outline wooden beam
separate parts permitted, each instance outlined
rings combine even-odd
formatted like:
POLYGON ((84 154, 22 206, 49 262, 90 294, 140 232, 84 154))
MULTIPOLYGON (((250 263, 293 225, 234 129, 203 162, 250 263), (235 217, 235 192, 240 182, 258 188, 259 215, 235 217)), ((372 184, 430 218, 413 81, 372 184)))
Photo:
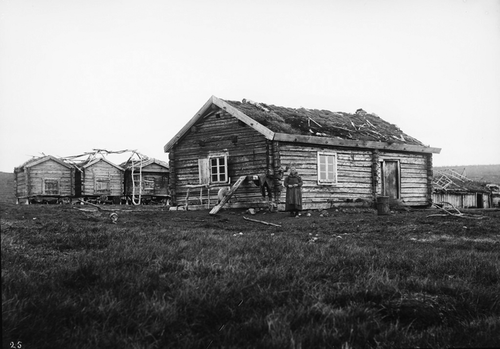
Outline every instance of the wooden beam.
POLYGON ((373 149, 386 150, 403 151, 425 153, 440 153, 441 148, 437 148, 399 143, 390 143, 373 141, 353 140, 324 137, 280 133, 276 133, 274 137, 275 141, 323 145, 337 146, 353 148, 360 148, 373 149))
POLYGON ((264 221, 260 220, 251 219, 246 217, 243 217, 245 220, 254 222, 263 224, 268 225, 279 227, 283 227, 279 224, 277 224, 264 221))
POLYGON ((213 97, 213 101, 215 105, 224 110, 236 118, 254 129, 258 132, 265 136, 266 139, 271 140, 275 137, 275 133, 255 120, 251 118, 226 102, 214 96, 213 97))
POLYGON ((222 199, 220 203, 213 208, 209 213, 210 215, 214 215, 215 214, 227 203, 234 193, 242 183, 247 177, 248 176, 240 176, 238 180, 237 180, 223 199, 222 199))

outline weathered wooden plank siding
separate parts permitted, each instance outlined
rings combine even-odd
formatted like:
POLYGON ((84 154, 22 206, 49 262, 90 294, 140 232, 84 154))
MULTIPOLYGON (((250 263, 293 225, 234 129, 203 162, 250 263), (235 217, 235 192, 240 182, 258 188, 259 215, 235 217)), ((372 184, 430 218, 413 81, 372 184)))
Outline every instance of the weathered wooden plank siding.
POLYGON ((167 168, 155 163, 153 163, 143 167, 143 171, 153 173, 167 173, 169 172, 168 168, 167 168))
MULTIPOLYGON (((169 172, 154 172, 149 168, 142 171, 142 176, 143 180, 150 180, 154 181, 154 188, 151 190, 145 190, 141 193, 144 195, 165 196, 169 195, 169 172)), ((132 195, 133 190, 132 183, 131 171, 126 171, 125 176, 125 195, 132 195)), ((134 176, 139 176, 139 171, 134 169, 134 176)), ((136 186, 136 190, 135 194, 138 195, 138 189, 136 186)))
POLYGON ((462 194, 452 193, 433 193, 432 196, 433 202, 436 203, 446 202, 451 204, 456 207, 459 208, 478 207, 477 196, 475 193, 466 193, 462 194))
MULTIPOLYGON (((188 133, 169 153, 170 163, 172 195, 175 196, 175 203, 179 205, 186 205, 187 185, 199 184, 199 178, 198 159, 207 158, 211 152, 228 152, 228 175, 232 183, 236 182, 239 176, 265 173, 269 161, 268 157, 269 147, 263 135, 224 112, 218 115, 211 115, 205 118, 192 128, 188 133)), ((234 205, 241 205, 261 200, 260 189, 253 182, 245 181, 238 189, 229 206, 234 205)), ((190 203, 200 203, 200 188, 190 189, 190 203)), ((218 188, 227 185, 221 185, 210 190, 210 202, 212 206, 216 204, 218 188)), ((203 205, 208 202, 208 192, 204 187, 203 192, 203 205)))
POLYGON ((27 193, 26 174, 25 171, 21 171, 17 172, 16 170, 15 175, 15 187, 16 197, 24 197, 28 194, 27 193))
POLYGON ((103 161, 98 162, 83 169, 82 188, 82 196, 96 196, 100 195, 117 196, 121 196, 123 193, 123 171, 103 161), (97 180, 102 178, 109 180, 109 188, 106 192, 102 191, 97 191, 96 184, 97 180))
POLYGON ((74 194, 73 181, 73 170, 58 163, 52 160, 48 160, 41 163, 25 169, 28 178, 26 191, 28 196, 37 196, 41 195, 58 196, 71 196, 74 194), (59 181, 59 195, 47 194, 44 191, 44 181, 47 179, 54 179, 59 181))
POLYGON ((372 152, 369 150, 318 147, 309 145, 301 145, 286 143, 280 143, 280 160, 282 166, 295 166, 303 181, 302 198, 303 196, 303 207, 306 209, 311 208, 330 207, 331 202, 340 202, 348 200, 354 200, 360 198, 368 200, 373 200, 372 189, 372 152), (318 171, 317 156, 318 152, 324 152, 335 153, 337 156, 337 183, 329 185, 318 184, 318 171))
MULTIPOLYGON (((239 176, 265 173, 267 167, 270 160, 268 156, 269 147, 264 136, 231 116, 224 112, 218 115, 211 115, 203 119, 189 131, 187 135, 176 144, 170 152, 170 181, 175 201, 178 205, 184 205, 188 188, 186 186, 199 184, 199 178, 198 159, 207 158, 210 152, 228 152, 228 175, 233 184, 239 176)), ((259 188, 251 182, 245 181, 239 188, 232 200, 233 204, 251 203, 260 200, 261 196, 259 188)), ((190 202, 198 203, 200 189, 190 189, 190 202)), ((210 193, 210 200, 212 205, 217 204, 217 188, 211 188, 210 193)), ((208 200, 207 190, 203 188, 203 204, 208 200)))
MULTIPOLYGON (((429 179, 429 171, 432 176, 432 168, 429 170, 429 166, 433 166, 430 162, 431 157, 425 154, 394 152, 385 152, 381 151, 379 154, 379 161, 388 160, 399 161, 400 171, 400 197, 406 204, 414 206, 429 205, 431 200, 430 193, 430 187, 431 183, 429 179)), ((382 192, 382 187, 381 172, 378 170, 377 187, 377 192, 379 196, 382 192)))

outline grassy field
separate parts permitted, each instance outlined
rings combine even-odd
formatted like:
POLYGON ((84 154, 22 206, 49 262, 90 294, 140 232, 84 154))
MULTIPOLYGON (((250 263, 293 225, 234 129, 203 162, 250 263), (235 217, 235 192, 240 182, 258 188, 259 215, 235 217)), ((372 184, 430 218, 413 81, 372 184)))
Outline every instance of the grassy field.
POLYGON ((316 211, 309 217, 291 218, 282 213, 247 215, 241 211, 224 211, 214 218, 205 212, 175 212, 160 208, 120 207, 116 225, 109 220, 109 212, 83 211, 68 205, 17 206, 2 204, 1 209, 2 313, 3 349, 20 340, 23 348, 288 348, 500 347, 500 211, 473 211, 483 219, 427 216, 436 212, 427 210, 378 216, 372 210, 330 211, 322 217, 316 211), (246 221, 243 216, 283 225, 278 227, 246 221))

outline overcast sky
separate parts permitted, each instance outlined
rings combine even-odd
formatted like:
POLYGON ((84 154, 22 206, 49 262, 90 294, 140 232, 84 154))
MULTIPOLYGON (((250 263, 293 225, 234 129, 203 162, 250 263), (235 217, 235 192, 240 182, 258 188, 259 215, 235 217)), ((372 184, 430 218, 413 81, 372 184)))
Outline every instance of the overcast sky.
POLYGON ((500 164, 500 1, 496 0, 282 0, 191 0, 168 1, 152 0, 0 0, 0 171, 12 172, 14 167, 41 153, 67 157, 101 147, 111 150, 134 149, 151 157, 167 160, 162 148, 203 105, 212 95, 229 100, 247 99, 280 106, 314 108, 351 112, 359 108, 375 113, 425 144, 442 148, 442 153, 434 156, 434 165, 500 164))

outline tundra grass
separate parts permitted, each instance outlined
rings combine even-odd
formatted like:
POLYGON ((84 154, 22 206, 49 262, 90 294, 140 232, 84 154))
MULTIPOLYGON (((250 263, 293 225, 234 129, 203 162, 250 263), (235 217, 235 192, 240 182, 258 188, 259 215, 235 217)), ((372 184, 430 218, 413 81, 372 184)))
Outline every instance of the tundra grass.
POLYGON ((104 214, 86 214, 66 206, 9 206, 2 209, 2 313, 3 347, 20 342, 27 348, 241 348, 490 347, 500 347, 500 301, 499 212, 489 212, 480 220, 449 217, 426 217, 430 212, 413 212, 382 217, 369 212, 354 214, 333 211, 327 218, 315 213, 310 217, 290 218, 282 214, 258 215, 254 218, 282 224, 281 228, 245 222, 241 213, 227 211, 216 217, 209 217, 207 212, 128 211, 113 225, 104 214))

